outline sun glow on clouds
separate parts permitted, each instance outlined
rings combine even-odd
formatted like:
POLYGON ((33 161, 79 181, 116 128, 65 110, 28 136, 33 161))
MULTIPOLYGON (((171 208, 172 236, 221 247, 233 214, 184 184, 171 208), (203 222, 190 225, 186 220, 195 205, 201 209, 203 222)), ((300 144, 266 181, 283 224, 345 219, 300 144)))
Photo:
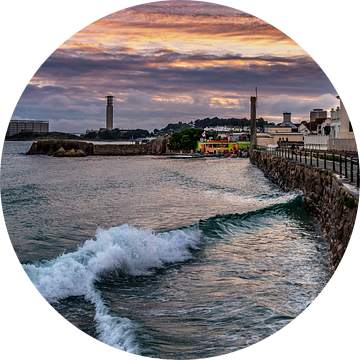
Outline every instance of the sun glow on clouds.
POLYGON ((75 52, 77 47, 82 51, 91 52, 104 47, 108 49, 115 48, 122 44, 127 51, 137 51, 154 49, 170 43, 172 50, 184 52, 201 51, 216 53, 227 52, 231 49, 244 54, 304 54, 303 50, 289 38, 280 31, 259 19, 237 10, 208 3, 199 3, 193 4, 185 2, 181 4, 164 2, 141 5, 133 8, 120 11, 101 19, 76 34, 59 48, 64 49, 71 49, 75 52))
POLYGON ((117 110, 123 116, 118 118, 134 127, 152 126, 156 118, 155 127, 160 128, 168 123, 170 118, 174 121, 188 121, 206 117, 248 116, 248 99, 254 92, 255 85, 259 88, 261 116, 278 117, 284 109, 298 116, 307 116, 313 107, 331 108, 337 106, 335 89, 318 66, 296 43, 272 26, 255 17, 234 9, 209 3, 183 1, 150 3, 123 10, 105 17, 83 29, 68 40, 48 58, 30 82, 17 106, 14 115, 19 117, 62 119, 56 126, 67 125, 66 131, 84 131, 89 118, 98 123, 104 122, 104 96, 111 92, 115 97, 115 119, 117 110), (51 109, 57 112, 49 113, 51 109))

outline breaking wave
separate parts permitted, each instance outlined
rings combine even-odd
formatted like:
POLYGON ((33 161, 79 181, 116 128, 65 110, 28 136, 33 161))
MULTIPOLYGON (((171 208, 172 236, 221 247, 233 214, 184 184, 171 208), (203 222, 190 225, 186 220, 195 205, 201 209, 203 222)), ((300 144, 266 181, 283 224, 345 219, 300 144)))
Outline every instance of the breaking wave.
POLYGON ((139 349, 134 335, 137 325, 129 319, 112 316, 102 300, 101 295, 94 287, 94 283, 103 273, 115 270, 133 276, 150 275, 155 268, 163 268, 166 264, 185 261, 192 257, 191 250, 197 249, 197 245, 200 241, 201 233, 198 229, 191 229, 177 230, 156 234, 149 229, 140 230, 128 225, 124 225, 106 230, 99 228, 96 234, 96 239, 90 239, 80 246, 77 251, 60 255, 57 259, 40 261, 30 264, 23 264, 23 268, 39 292, 51 303, 72 296, 83 296, 94 304, 96 312, 95 319, 99 340, 107 344, 129 352, 138 353, 139 349))
POLYGON ((99 340, 114 347, 137 354, 141 354, 141 348, 136 339, 136 334, 140 325, 131 320, 112 314, 104 302, 99 291, 94 287, 94 283, 101 280, 101 276, 113 271, 119 272, 125 276, 138 276, 151 275, 155 269, 163 268, 167 265, 182 262, 193 258, 193 250, 198 249, 202 238, 220 239, 223 235, 230 231, 238 232, 246 228, 256 226, 273 214, 280 214, 284 212, 296 214, 303 206, 302 196, 297 193, 291 193, 284 197, 285 202, 274 204, 258 210, 239 214, 218 215, 199 222, 191 227, 164 232, 157 234, 150 229, 137 229, 129 225, 124 225, 106 230, 98 228, 95 238, 88 240, 75 251, 70 253, 65 253, 52 260, 44 260, 31 263, 23 264, 23 268, 39 292, 51 303, 73 296, 83 296, 95 306, 95 322, 99 340))

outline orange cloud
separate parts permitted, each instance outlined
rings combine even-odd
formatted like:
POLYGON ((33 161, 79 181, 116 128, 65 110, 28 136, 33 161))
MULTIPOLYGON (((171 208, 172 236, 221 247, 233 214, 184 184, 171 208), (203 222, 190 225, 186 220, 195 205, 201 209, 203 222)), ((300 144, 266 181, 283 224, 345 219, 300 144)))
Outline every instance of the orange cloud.
POLYGON ((167 3, 154 3, 142 5, 114 13, 95 22, 76 34, 65 43, 62 48, 76 47, 80 43, 84 51, 90 52, 97 49, 124 46, 140 51, 171 45, 172 48, 182 52, 197 51, 227 52, 232 51, 240 52, 244 54, 281 53, 305 54, 303 50, 287 36, 272 26, 257 18, 236 10, 208 3, 193 3, 185 2, 181 4, 167 3))

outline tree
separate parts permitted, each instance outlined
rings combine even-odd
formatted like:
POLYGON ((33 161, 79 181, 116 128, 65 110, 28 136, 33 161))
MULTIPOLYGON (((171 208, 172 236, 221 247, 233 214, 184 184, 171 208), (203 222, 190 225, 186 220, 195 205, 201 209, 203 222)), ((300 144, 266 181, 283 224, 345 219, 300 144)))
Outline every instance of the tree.
MULTIPOLYGON (((179 132, 176 132, 172 134, 169 140, 168 147, 171 150, 195 150, 198 140, 202 137, 203 129, 192 128, 188 128, 179 132)), ((207 138, 211 137, 216 138, 216 134, 210 132, 206 132, 206 136, 207 138)))

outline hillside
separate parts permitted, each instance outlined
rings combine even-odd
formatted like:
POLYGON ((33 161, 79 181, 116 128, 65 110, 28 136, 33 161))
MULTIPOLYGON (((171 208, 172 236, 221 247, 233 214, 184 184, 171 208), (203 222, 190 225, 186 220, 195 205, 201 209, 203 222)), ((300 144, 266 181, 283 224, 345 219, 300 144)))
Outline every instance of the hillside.
POLYGON ((78 140, 81 138, 80 137, 73 134, 60 132, 37 133, 26 132, 22 132, 24 133, 19 133, 9 137, 5 137, 5 141, 26 141, 47 140, 78 140))

